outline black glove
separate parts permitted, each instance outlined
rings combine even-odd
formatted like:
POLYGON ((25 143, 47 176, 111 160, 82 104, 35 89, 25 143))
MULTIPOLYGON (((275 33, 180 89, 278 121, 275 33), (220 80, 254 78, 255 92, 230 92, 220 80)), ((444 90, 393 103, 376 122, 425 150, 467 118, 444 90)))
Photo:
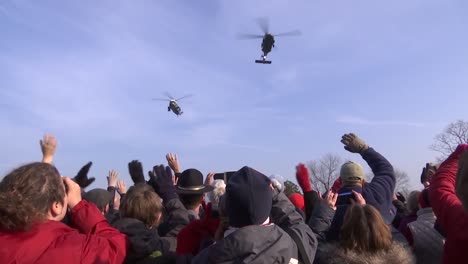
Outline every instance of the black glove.
POLYGON ((143 170, 142 163, 137 160, 133 160, 128 164, 129 172, 130 175, 135 185, 136 184, 141 183, 145 183, 145 179, 143 170))
POLYGON ((164 165, 153 166, 153 171, 148 172, 150 179, 148 182, 153 188, 158 195, 162 198, 164 203, 165 203, 173 199, 178 198, 175 187, 172 180, 172 172, 169 166, 164 167, 164 165))
MULTIPOLYGON (((424 182, 428 181, 428 178, 426 172, 426 167, 423 167, 420 179, 422 185, 423 183, 424 185, 424 182)), ((427 167, 427 164, 426 165, 427 167)))
POLYGON ((92 184, 95 180, 95 178, 94 177, 88 178, 88 173, 92 165, 92 161, 88 163, 82 167, 78 173, 73 179, 79 186, 83 189, 87 187, 92 184))

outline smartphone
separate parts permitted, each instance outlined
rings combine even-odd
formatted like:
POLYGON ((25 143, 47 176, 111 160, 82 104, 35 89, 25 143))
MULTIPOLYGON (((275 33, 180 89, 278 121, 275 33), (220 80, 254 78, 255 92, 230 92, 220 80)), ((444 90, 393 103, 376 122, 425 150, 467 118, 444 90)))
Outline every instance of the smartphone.
POLYGON ((352 192, 344 192, 346 193, 342 193, 338 194, 338 198, 336 204, 337 205, 351 204, 351 199, 354 199, 354 196, 352 192))
POLYGON ((212 177, 216 180, 220 179, 221 180, 225 180, 225 176, 224 178, 225 174, 223 173, 217 173, 212 177))
POLYGON ((218 179, 224 180, 227 183, 228 182, 230 178, 236 171, 225 171, 227 172, 220 173, 216 173, 213 177, 215 180, 218 179))

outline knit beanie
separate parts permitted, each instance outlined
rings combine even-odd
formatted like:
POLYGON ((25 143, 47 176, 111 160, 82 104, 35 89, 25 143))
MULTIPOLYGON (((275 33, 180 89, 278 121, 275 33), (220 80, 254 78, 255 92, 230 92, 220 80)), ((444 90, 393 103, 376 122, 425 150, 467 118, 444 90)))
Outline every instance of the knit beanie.
POLYGON ((250 225, 262 225, 269 216, 272 206, 272 191, 270 188, 270 180, 263 174, 249 167, 245 166, 235 173, 230 179, 226 187, 225 199, 226 205, 226 209, 229 219, 230 226, 239 228, 250 225))

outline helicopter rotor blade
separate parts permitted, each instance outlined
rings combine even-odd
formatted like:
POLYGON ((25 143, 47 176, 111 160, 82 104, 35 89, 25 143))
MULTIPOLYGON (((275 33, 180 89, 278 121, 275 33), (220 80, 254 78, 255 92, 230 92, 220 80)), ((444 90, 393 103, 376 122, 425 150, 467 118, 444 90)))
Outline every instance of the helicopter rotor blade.
POLYGON ((165 91, 164 93, 169 99, 174 100, 174 98, 169 92, 165 91))
POLYGON ((189 95, 186 95, 182 97, 175 100, 176 101, 182 100, 183 99, 188 98, 194 96, 191 94, 187 94, 189 95))
POLYGON ((285 32, 278 34, 273 35, 276 37, 281 36, 299 36, 303 33, 300 32, 302 31, 297 30, 286 32, 285 32))
POLYGON ((264 34, 268 34, 269 32, 269 21, 267 17, 261 17, 257 19, 257 23, 260 27, 262 30, 264 34))
POLYGON ((157 98, 152 98, 153 101, 171 101, 169 99, 157 98))
POLYGON ((238 34, 237 37, 239 39, 260 39, 264 37, 263 35, 253 34, 238 34))

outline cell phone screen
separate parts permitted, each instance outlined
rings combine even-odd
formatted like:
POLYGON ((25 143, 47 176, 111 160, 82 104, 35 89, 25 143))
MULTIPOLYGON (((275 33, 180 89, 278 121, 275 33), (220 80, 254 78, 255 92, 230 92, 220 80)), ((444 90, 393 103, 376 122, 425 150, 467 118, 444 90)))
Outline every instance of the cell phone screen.
POLYGON ((352 192, 348 192, 346 193, 342 193, 338 195, 338 198, 336 204, 337 205, 351 204, 351 199, 354 199, 354 196, 352 192))
POLYGON ((215 180, 220 179, 220 180, 224 180, 224 173, 216 173, 213 177, 215 180))

